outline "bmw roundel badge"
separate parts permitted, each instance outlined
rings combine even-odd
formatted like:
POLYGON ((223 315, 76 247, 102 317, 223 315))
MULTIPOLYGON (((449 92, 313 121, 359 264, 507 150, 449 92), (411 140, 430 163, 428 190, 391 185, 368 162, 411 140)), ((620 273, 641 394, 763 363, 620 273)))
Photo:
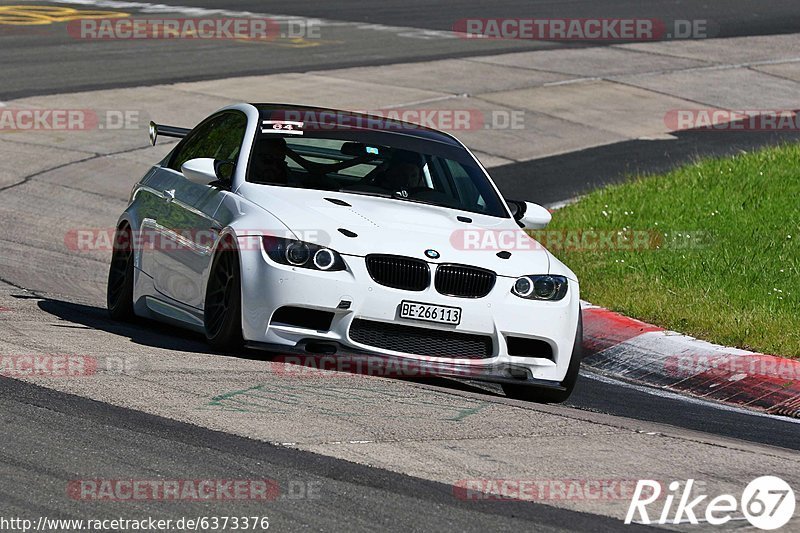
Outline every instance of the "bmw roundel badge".
POLYGON ((432 249, 428 249, 423 253, 429 258, 433 259, 437 259, 440 257, 440 253, 437 251, 432 249))

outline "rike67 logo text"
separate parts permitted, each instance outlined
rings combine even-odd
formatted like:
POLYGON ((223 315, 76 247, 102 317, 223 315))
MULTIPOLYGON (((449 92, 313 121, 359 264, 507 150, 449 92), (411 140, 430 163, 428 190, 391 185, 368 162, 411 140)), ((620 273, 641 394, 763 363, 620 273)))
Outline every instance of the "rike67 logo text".
POLYGON ((796 504, 794 492, 783 479, 773 476, 762 476, 751 481, 743 491, 739 500, 734 495, 728 494, 719 495, 709 500, 709 494, 693 494, 695 479, 689 479, 684 483, 673 481, 668 485, 668 490, 665 495, 660 482, 651 480, 638 480, 625 520, 625 525, 634 522, 645 524, 674 524, 689 523, 696 525, 702 522, 718 527, 732 520, 746 519, 753 527, 764 530, 774 530, 786 525, 793 516, 796 504), (648 512, 659 511, 655 508, 663 497, 663 506, 658 514, 651 517, 648 512))

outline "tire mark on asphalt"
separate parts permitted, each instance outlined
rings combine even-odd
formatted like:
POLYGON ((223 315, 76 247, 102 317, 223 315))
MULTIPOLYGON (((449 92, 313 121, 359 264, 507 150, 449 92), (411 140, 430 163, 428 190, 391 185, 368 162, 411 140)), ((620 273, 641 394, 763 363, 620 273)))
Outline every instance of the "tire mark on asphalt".
MULTIPOLYGON (((302 400, 302 396, 292 393, 300 388, 292 385, 277 385, 262 384, 246 389, 230 391, 213 397, 207 404, 199 409, 210 410, 217 408, 248 413, 277 412, 291 412, 286 410, 296 407, 302 400)), ((444 411, 440 420, 460 422, 492 404, 479 400, 470 399, 460 405, 444 406, 439 403, 422 401, 415 398, 412 402, 414 406, 426 406, 435 407, 439 412, 444 411)), ((345 396, 365 402, 373 401, 377 398, 393 398, 394 403, 407 404, 407 399, 403 396, 382 391, 364 389, 356 387, 343 386, 336 388, 330 388, 318 394, 334 398, 345 396)), ((353 417, 370 416, 363 413, 344 410, 322 409, 320 413, 340 417, 353 417)), ((433 416, 422 414, 422 418, 433 416)))
POLYGON ((147 148, 147 146, 139 146, 127 149, 103 154, 99 153, 93 153, 91 156, 77 160, 61 164, 35 172, 29 175, 23 177, 20 181, 1 187, 0 188, 0 193, 4 192, 8 190, 27 183, 33 179, 49 172, 62 169, 70 166, 95 160, 104 157, 119 155, 133 152, 147 148))
MULTIPOLYGON (((17 289, 30 293, 30 296, 21 296, 24 298, 28 298, 32 297, 38 299, 45 298, 35 291, 36 290, 29 289, 12 281, 0 276, 0 283, 6 284, 17 289)), ((14 295, 10 295, 13 297, 18 297, 14 295)))
POLYGON ((81 150, 81 149, 58 146, 45 142, 41 144, 39 143, 28 141, 24 141, 8 138, 5 134, 0 138, 0 142, 32 147, 40 149, 57 150, 65 152, 70 152, 94 155, 98 154, 89 150, 81 150))

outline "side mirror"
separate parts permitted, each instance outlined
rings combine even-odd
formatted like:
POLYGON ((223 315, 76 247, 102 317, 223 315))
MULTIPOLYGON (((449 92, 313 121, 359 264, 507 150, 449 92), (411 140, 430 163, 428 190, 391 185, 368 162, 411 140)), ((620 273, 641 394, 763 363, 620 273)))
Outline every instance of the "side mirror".
POLYGON ((214 165, 215 173, 218 179, 219 180, 227 183, 231 182, 235 169, 235 162, 228 160, 215 160, 214 165))
POLYGON ((230 183, 236 165, 232 161, 216 160, 212 158, 196 158, 187 161, 181 165, 181 170, 184 176, 190 181, 204 185, 218 185, 230 183))
POLYGON ((511 200, 507 200, 512 215, 521 227, 525 229, 543 229, 548 225, 552 218, 550 212, 545 208, 537 204, 529 202, 511 200))

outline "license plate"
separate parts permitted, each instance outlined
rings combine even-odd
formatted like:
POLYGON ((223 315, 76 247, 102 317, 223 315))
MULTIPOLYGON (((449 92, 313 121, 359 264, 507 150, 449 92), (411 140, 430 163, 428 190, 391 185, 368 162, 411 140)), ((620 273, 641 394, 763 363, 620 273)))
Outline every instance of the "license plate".
POLYGON ((461 308, 428 304, 424 303, 407 301, 402 301, 400 305, 400 318, 418 320, 457 325, 460 323, 462 310, 461 308))

